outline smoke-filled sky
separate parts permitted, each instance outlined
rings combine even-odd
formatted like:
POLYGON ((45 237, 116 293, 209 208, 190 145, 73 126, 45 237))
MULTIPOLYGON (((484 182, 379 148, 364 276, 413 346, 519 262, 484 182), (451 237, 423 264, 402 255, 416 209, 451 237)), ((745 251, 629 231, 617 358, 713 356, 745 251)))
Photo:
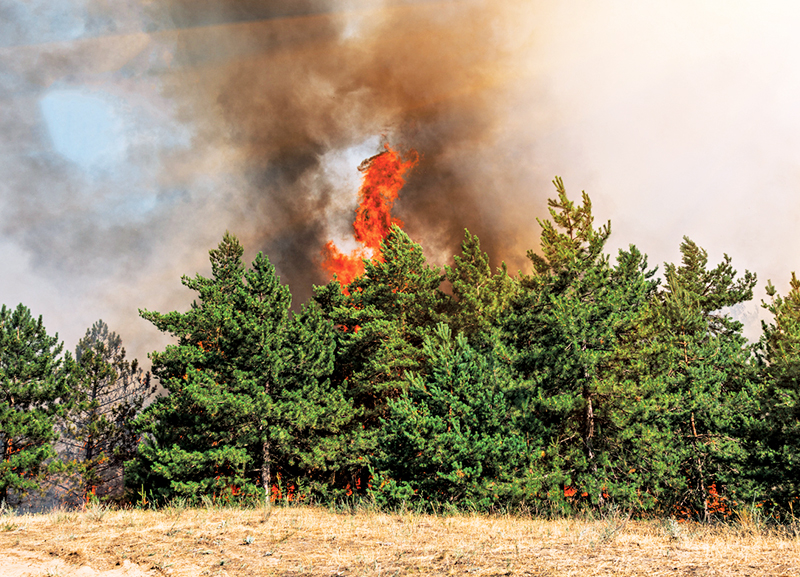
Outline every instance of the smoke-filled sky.
POLYGON ((400 150, 416 149, 422 156, 394 208, 412 238, 422 243, 431 261, 443 265, 457 250, 465 227, 478 234, 495 262, 526 271, 525 251, 538 246, 539 225, 558 174, 573 197, 589 192, 598 221, 612 220, 611 251, 634 242, 656 264, 677 260, 683 234, 707 248, 714 265, 728 252, 738 270, 751 269, 760 275, 756 301, 735 312, 747 322, 749 337, 758 335, 758 304, 768 277, 785 293, 791 270, 800 270, 800 5, 792 1, 479 0, 0 0, 0 304, 24 303, 72 348, 88 327, 100 317, 122 336, 130 354, 143 358, 167 340, 138 316, 137 309, 186 310, 194 295, 180 285, 180 275, 208 274, 208 252, 228 229, 242 239, 248 260, 264 250, 300 303, 326 278, 319 266, 320 251, 328 239, 347 249, 359 181, 358 165, 388 142, 400 150))

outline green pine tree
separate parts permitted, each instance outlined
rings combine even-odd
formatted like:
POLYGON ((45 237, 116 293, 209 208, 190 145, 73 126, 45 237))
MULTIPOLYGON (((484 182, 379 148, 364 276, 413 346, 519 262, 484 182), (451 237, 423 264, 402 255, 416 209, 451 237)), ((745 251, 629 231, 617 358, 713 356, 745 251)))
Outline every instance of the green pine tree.
POLYGON ((732 505, 735 491, 745 493, 745 440, 750 421, 757 411, 759 393, 752 361, 752 349, 742 334, 742 325, 725 312, 725 308, 751 299, 756 277, 748 271, 739 280, 728 256, 715 268, 709 270, 707 252, 685 237, 681 246, 682 260, 680 266, 665 264, 665 286, 660 290, 648 321, 653 333, 646 353, 651 359, 649 380, 660 401, 659 412, 653 415, 653 422, 662 430, 670 431, 671 439, 663 451, 670 456, 672 464, 663 473, 671 488, 671 495, 662 499, 667 512, 680 511, 709 519, 713 514, 729 507, 720 501, 723 494, 732 505))
POLYGON ((4 305, 0 309, 0 384, 2 391, 0 404, 0 502, 6 502, 11 495, 19 497, 40 486, 41 475, 53 470, 55 453, 53 445, 58 436, 55 429, 56 420, 65 415, 73 401, 72 397, 74 364, 69 352, 62 358, 63 343, 58 343, 58 336, 48 336, 41 317, 34 319, 28 308, 20 304, 13 311, 4 305))
POLYGON ((794 515, 794 508, 800 499, 800 282, 793 271, 790 282, 790 290, 784 298, 780 296, 770 281, 767 285, 767 293, 771 300, 761 305, 773 314, 773 323, 762 322, 763 332, 759 347, 764 363, 761 368, 761 378, 765 388, 762 398, 761 418, 754 423, 749 450, 751 458, 749 470, 759 489, 758 500, 764 500, 783 509, 782 513, 794 515))
POLYGON ((505 263, 492 275, 488 255, 481 251, 479 238, 465 230, 465 238, 461 245, 461 254, 454 256, 454 266, 445 266, 445 276, 451 284, 454 301, 448 322, 456 333, 463 333, 469 340, 472 345, 482 349, 491 348, 498 326, 499 319, 518 290, 518 282, 508 274, 505 263))
POLYGON ((134 482, 151 485, 162 497, 176 494, 194 497, 202 494, 225 495, 262 493, 267 498, 280 473, 314 475, 335 465, 329 456, 320 452, 334 441, 345 443, 336 433, 353 417, 353 411, 340 390, 330 385, 328 375, 332 368, 333 327, 312 308, 294 318, 290 313, 291 297, 288 288, 280 283, 268 259, 260 253, 247 271, 242 262, 243 248, 235 237, 226 233, 218 248, 211 251, 212 277, 184 278, 182 283, 199 294, 188 313, 173 312, 165 314, 143 311, 142 316, 178 339, 178 343, 151 355, 154 373, 170 394, 155 401, 139 419, 140 429, 147 437, 131 475, 134 482))
POLYGON ((598 508, 610 501, 630 507, 647 508, 653 503, 642 490, 652 479, 652 469, 647 466, 647 446, 638 445, 629 432, 637 429, 634 416, 642 413, 640 393, 630 382, 619 379, 628 361, 621 345, 635 329, 656 285, 644 256, 635 247, 620 252, 616 266, 612 266, 602 249, 610 234, 610 224, 594 229, 591 201, 584 192, 581 206, 569 201, 560 178, 555 180, 558 198, 549 201, 552 220, 539 221, 542 227, 541 254, 529 252, 534 274, 521 280, 522 289, 503 321, 504 338, 512 353, 512 365, 518 377, 518 387, 512 395, 518 408, 517 424, 531 443, 540 445, 536 467, 543 497, 569 509, 564 496, 582 498, 598 508))
POLYGON ((274 450, 279 469, 285 479, 301 479, 311 492, 323 497, 337 495, 336 489, 341 487, 341 481, 347 478, 345 473, 362 464, 365 447, 357 429, 362 410, 354 408, 341 386, 335 386, 331 378, 334 369, 335 329, 316 304, 312 302, 293 317, 287 329, 286 359, 278 381, 292 386, 283 386, 273 399, 275 413, 281 434, 275 437, 274 450))
POLYGON ((762 322, 763 333, 762 346, 766 359, 770 365, 779 368, 787 368, 800 359, 800 281, 793 271, 790 282, 790 292, 782 298, 769 280, 765 291, 771 300, 770 304, 762 302, 762 307, 772 313, 774 318, 774 323, 762 322))
POLYGON ((315 299, 337 328, 337 340, 334 381, 345 388, 349 399, 362 411, 358 426, 352 430, 352 443, 361 453, 361 461, 349 470, 349 477, 341 480, 352 488, 367 489, 369 473, 366 458, 376 448, 376 436, 387 413, 389 400, 400 396, 408 385, 407 375, 418 372, 422 361, 422 346, 426 333, 438 322, 444 319, 451 299, 439 288, 445 277, 427 263, 420 245, 413 242, 401 228, 394 226, 382 242, 380 258, 365 262, 365 272, 348 286, 346 295, 337 281, 315 289, 315 299))
POLYGON ((427 331, 446 316, 450 299, 439 289, 444 277, 427 263, 420 245, 412 242, 405 232, 394 225, 381 246, 381 258, 365 262, 365 272, 347 287, 349 295, 342 295, 337 281, 316 290, 316 298, 339 329, 339 345, 337 349, 337 366, 339 377, 347 382, 348 392, 357 404, 365 409, 364 422, 369 426, 378 424, 379 418, 385 414, 387 401, 400 395, 407 385, 406 374, 416 372, 420 365, 422 345, 427 331))
POLYGON ((379 501, 393 504, 416 500, 452 504, 486 510, 492 506, 522 499, 519 486, 528 462, 528 451, 523 437, 509 429, 509 409, 504 395, 505 383, 502 371, 470 346, 462 333, 454 338, 448 325, 440 324, 425 340, 423 347, 424 364, 421 373, 409 375, 409 387, 400 397, 389 402, 389 410, 379 437, 379 448, 372 460, 375 473, 373 493, 379 501))

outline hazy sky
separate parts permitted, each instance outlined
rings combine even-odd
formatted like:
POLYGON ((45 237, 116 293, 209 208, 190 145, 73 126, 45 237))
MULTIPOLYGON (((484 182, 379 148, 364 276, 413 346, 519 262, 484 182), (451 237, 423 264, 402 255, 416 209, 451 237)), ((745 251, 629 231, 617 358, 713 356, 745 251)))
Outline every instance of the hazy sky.
POLYGON ((207 256, 227 228, 243 240, 248 260, 263 249, 301 303, 313 285, 328 281, 318 266, 321 247, 331 238, 345 249, 358 186, 358 164, 388 142, 402 150, 417 149, 422 158, 397 202, 397 214, 434 263, 444 264, 457 249, 465 227, 478 234, 497 265, 505 259, 513 270, 526 267, 525 251, 538 246, 537 217, 544 217, 554 175, 561 175, 572 197, 589 192, 598 221, 612 220, 611 252, 632 243, 649 255, 651 264, 676 261, 683 234, 707 248, 713 265, 727 252, 738 270, 750 269, 760 276, 756 301, 737 311, 753 337, 758 331, 758 304, 768 277, 785 293, 800 252, 800 4, 789 2, 585 0, 542 1, 190 0, 0 0, 0 304, 24 303, 72 348, 88 327, 100 317, 122 336, 131 356, 143 357, 167 341, 138 316, 137 309, 186 310, 194 295, 180 285, 180 275, 208 274, 207 256))

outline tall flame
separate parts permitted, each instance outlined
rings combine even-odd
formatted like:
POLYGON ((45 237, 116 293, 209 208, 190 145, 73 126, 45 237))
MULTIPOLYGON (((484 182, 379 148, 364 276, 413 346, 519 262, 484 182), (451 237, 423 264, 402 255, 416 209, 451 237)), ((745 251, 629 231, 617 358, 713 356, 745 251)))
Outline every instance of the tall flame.
POLYGON ((382 259, 379 251, 380 243, 388 234, 392 225, 403 226, 402 221, 391 216, 391 210, 400 190, 405 183, 403 175, 417 164, 419 157, 415 151, 410 151, 408 159, 403 161, 399 153, 386 144, 385 151, 362 162, 358 169, 363 173, 362 183, 359 191, 359 203, 353 225, 354 231, 353 237, 361 245, 349 254, 342 253, 331 240, 324 246, 322 268, 336 276, 344 288, 365 271, 363 259, 382 259))

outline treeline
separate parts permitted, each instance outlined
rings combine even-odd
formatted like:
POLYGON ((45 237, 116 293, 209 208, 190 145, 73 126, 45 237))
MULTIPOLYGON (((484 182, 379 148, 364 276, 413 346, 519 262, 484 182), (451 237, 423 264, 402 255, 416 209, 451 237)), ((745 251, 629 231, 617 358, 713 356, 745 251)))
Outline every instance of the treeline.
POLYGON ((84 491, 104 481, 100 463, 124 464, 126 487, 157 503, 174 498, 335 500, 356 494, 386 506, 491 508, 523 506, 550 513, 619 507, 640 513, 708 519, 752 505, 776 515, 792 514, 800 480, 798 377, 800 370, 800 282, 792 275, 790 294, 782 297, 768 284, 769 303, 763 304, 775 316, 755 345, 747 341, 729 309, 752 298, 755 274, 737 275, 728 256, 711 266, 704 250, 686 237, 681 244, 681 262, 665 265, 660 278, 634 245, 611 258, 604 250, 611 225, 595 227, 588 195, 575 204, 556 178, 557 198, 549 200, 551 219, 543 221, 540 250, 528 252, 531 273, 512 276, 504 266, 493 271, 477 237, 467 232, 454 264, 443 269, 427 264, 421 247, 395 226, 382 244, 382 259, 367 262, 365 273, 343 288, 336 280, 315 289, 313 299, 292 313, 290 294, 263 253, 247 268, 239 241, 228 233, 211 253, 212 275, 182 279, 198 295, 187 313, 140 311, 143 317, 177 340, 151 356, 153 373, 166 392, 144 407, 151 385, 111 337, 87 333, 77 355, 60 357, 60 346, 24 308, 2 312, 0 374, 5 392, 0 407, 3 460, 0 470, 0 496, 31 489, 42 471, 63 471, 51 448, 58 430, 83 448, 78 456, 84 491), (91 387, 94 383, 131 383, 109 403, 91 387))

